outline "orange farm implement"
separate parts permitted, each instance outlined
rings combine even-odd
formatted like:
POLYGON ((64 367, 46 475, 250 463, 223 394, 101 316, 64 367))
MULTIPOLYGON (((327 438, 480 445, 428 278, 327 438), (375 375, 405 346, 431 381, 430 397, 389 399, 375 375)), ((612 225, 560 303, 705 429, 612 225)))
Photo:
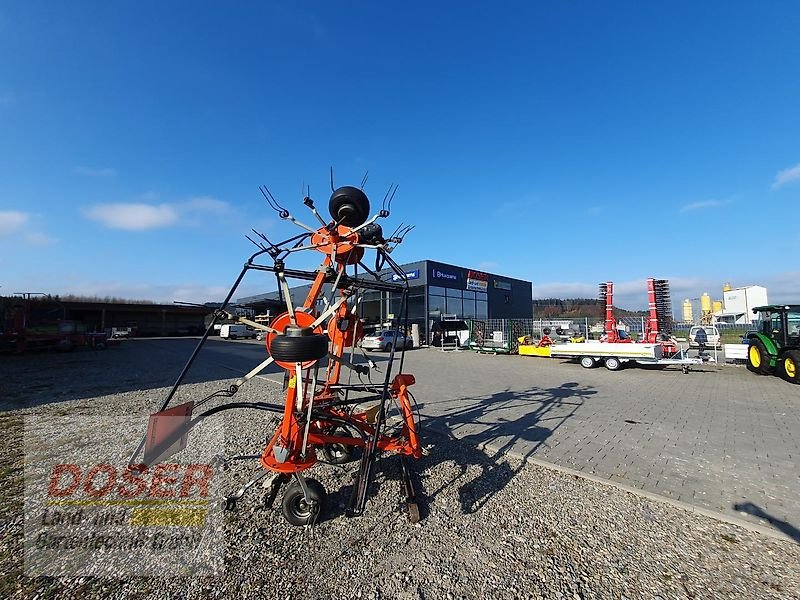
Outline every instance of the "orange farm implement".
POLYGON ((315 229, 300 222, 264 187, 261 192, 278 215, 301 229, 302 233, 275 244, 255 229, 257 251, 249 258, 160 408, 149 420, 148 432, 131 457, 129 468, 143 470, 185 446, 189 429, 206 417, 231 409, 274 411, 280 420, 258 459, 264 472, 225 499, 228 510, 256 482, 267 477, 265 505, 272 506, 281 488, 288 483, 281 502, 283 517, 292 525, 313 525, 324 508, 327 495, 321 483, 305 475, 319 461, 337 464, 349 461, 359 448, 361 459, 345 515, 358 516, 364 511, 377 457, 383 452, 399 455, 403 484, 402 488, 411 521, 418 521, 419 513, 406 459, 421 457, 418 418, 411 403, 416 404, 409 388, 416 382, 413 375, 403 372, 404 348, 392 348, 376 383, 371 377, 377 366, 358 345, 364 333, 358 307, 365 292, 378 291, 401 299, 401 316, 392 323, 396 333, 406 333, 408 282, 404 272, 389 255, 413 226, 401 226, 386 238, 377 219, 388 217, 396 187, 389 187, 379 212, 370 218, 370 202, 361 188, 346 186, 335 189, 331 175, 330 220, 323 219, 308 195, 302 200, 320 226, 315 229), (170 407, 174 395, 218 320, 233 320, 264 332, 268 357, 230 386, 201 399, 170 407), (278 295, 285 309, 266 325, 232 313, 231 298, 248 271, 270 272, 276 276, 278 295), (285 371, 283 404, 230 401, 243 385, 273 363, 285 371), (286 262, 301 253, 318 255, 322 261, 316 270, 288 269, 286 262), (310 289, 298 305, 293 301, 288 280, 311 281, 310 289), (213 407, 200 411, 203 404, 217 400, 213 407), (374 263, 367 267, 366 255, 374 255, 374 263), (354 373, 359 383, 350 383, 354 373), (136 459, 144 449, 143 461, 136 459))

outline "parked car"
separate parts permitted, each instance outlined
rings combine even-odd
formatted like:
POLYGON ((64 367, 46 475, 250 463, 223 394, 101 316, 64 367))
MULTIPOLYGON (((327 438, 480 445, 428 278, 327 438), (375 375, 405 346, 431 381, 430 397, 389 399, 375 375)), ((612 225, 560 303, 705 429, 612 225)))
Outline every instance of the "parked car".
POLYGON ((381 330, 371 334, 365 335, 361 344, 363 348, 384 351, 390 351, 393 347, 397 349, 408 348, 413 348, 413 341, 409 338, 392 330, 381 330))
POLYGON ((220 330, 220 337, 224 339, 251 338, 256 338, 256 332, 253 330, 242 324, 223 324, 220 330))
POLYGON ((699 348, 699 344, 695 340, 697 333, 700 329, 704 329, 708 338, 705 347, 722 349, 722 338, 716 326, 712 325, 703 325, 701 326, 694 326, 690 329, 689 336, 689 348, 699 348))

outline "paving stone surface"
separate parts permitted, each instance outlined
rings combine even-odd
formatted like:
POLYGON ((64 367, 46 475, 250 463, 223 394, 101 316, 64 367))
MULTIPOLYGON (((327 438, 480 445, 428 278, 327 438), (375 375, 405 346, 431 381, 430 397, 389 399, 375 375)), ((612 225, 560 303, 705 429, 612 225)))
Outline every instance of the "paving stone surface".
POLYGON ((800 388, 773 377, 759 377, 743 367, 704 365, 685 375, 672 368, 661 370, 631 367, 614 373, 603 368, 585 369, 574 363, 531 357, 481 355, 470 352, 446 353, 433 349, 409 351, 407 370, 419 375, 415 392, 429 424, 478 445, 488 445, 604 478, 699 507, 798 533, 800 520, 800 388))

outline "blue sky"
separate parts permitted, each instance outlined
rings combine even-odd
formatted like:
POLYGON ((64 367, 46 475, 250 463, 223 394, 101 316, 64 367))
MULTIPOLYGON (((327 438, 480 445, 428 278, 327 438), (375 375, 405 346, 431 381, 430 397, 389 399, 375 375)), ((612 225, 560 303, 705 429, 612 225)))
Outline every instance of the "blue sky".
MULTIPOLYGON (((358 184, 367 168, 370 174, 366 190, 377 205, 391 181, 400 185, 388 229, 402 221, 418 225, 393 256, 402 263, 429 258, 533 280, 535 296, 595 296, 597 281, 618 281, 621 305, 645 304, 644 277, 670 278, 676 298, 718 293, 722 283, 767 285, 774 301, 800 299, 800 43, 800 5, 794 2, 746 3, 509 2, 502 5, 455 3, 268 2, 227 4, 194 2, 53 3, 25 0, 0 6, 0 293, 24 291, 110 295, 165 300, 212 300, 222 296, 251 249, 243 234, 254 226, 277 238, 295 233, 265 205, 256 186, 267 183, 278 198, 303 217, 300 190, 305 181, 319 205, 327 205, 329 165, 335 168, 337 184, 358 184)), ((242 295, 274 288, 273 279, 247 279, 242 295)))

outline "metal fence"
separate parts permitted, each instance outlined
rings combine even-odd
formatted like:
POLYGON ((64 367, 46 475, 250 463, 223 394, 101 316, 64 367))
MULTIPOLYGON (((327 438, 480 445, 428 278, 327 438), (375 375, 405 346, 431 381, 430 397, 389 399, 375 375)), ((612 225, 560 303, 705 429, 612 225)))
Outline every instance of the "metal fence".
MULTIPOLYGON (((527 337, 534 341, 542 338, 545 334, 544 330, 548 329, 548 335, 555 341, 565 341, 577 337, 588 339, 598 339, 604 330, 604 321, 596 318, 580 318, 576 319, 505 319, 467 320, 470 334, 469 339, 469 347, 479 351, 502 353, 517 353, 519 346, 519 338, 527 337)), ((617 322, 623 325, 625 329, 632 337, 640 339, 644 334, 648 319, 642 315, 633 317, 618 317, 617 322)), ((673 333, 684 336, 694 324, 673 323, 673 333)), ((752 326, 718 323, 714 325, 720 330, 738 330, 754 328, 752 326)))

